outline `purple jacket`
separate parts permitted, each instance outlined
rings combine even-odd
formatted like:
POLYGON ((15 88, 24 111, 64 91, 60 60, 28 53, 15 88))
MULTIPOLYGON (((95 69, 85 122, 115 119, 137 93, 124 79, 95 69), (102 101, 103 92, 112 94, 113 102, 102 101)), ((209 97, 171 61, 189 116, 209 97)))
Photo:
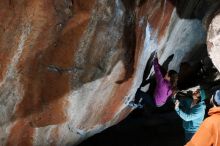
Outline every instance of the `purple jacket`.
POLYGON ((172 93, 171 84, 169 81, 165 80, 162 73, 160 68, 160 64, 158 62, 158 58, 155 58, 153 61, 154 70, 155 70, 156 83, 156 87, 154 93, 154 97, 155 103, 157 107, 163 106, 166 102, 168 98, 172 93))

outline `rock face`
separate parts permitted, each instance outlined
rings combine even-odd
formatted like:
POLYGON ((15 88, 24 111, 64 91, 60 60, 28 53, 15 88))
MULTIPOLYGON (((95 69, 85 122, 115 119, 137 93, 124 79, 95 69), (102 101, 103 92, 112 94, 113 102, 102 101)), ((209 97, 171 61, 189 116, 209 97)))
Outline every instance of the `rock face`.
POLYGON ((207 40, 208 50, 211 60, 212 58, 213 63, 220 72, 220 46, 219 48, 220 42, 220 33, 219 35, 220 29, 220 15, 218 12, 216 15, 211 22, 211 23, 208 30, 208 35, 207 40))
MULTIPOLYGON (((143 74, 145 79, 152 72, 150 58, 154 51, 158 52, 161 64, 165 62, 170 55, 174 54, 172 62, 165 68, 179 70, 179 66, 182 61, 195 62, 206 55, 206 31, 202 24, 202 20, 210 8, 215 5, 217 9, 216 2, 190 0, 189 2, 164 0, 66 0, 0 0, 0 7, 0 130, 0 145, 15 145, 22 146, 43 145, 71 145, 76 144, 88 137, 120 121, 128 115, 132 109, 127 106, 127 102, 133 99, 136 91, 142 82, 143 74)), ((218 15, 212 21, 209 38, 213 39, 212 30, 218 19, 218 15)), ((214 40, 218 39, 219 34, 215 33, 214 40)), ((213 45, 213 51, 217 50, 217 46, 213 45)))

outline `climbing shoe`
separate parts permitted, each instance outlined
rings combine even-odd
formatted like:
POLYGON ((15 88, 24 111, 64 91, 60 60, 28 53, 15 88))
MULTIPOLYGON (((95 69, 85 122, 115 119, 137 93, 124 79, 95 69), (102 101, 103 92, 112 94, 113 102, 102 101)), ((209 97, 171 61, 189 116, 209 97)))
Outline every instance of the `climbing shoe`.
POLYGON ((128 105, 129 106, 135 109, 138 108, 143 108, 143 105, 139 103, 138 104, 133 101, 130 101, 128 105))

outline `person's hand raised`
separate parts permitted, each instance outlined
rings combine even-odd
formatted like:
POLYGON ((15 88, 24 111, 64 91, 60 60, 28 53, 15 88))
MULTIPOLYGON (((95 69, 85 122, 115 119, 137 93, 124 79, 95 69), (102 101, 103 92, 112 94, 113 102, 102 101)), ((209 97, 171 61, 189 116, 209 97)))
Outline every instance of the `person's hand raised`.
POLYGON ((156 50, 154 54, 153 60, 157 58, 158 58, 156 50))

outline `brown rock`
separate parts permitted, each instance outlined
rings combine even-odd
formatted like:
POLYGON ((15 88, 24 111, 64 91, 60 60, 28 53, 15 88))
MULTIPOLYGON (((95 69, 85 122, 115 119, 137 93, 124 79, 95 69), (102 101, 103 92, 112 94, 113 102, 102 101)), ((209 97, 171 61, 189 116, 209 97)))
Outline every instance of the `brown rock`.
MULTIPOLYGON (((179 8, 174 1, 166 0, 143 0, 137 1, 129 0, 28 0, 1 0, 0 5, 0 124, 0 144, 5 145, 69 145, 76 144, 86 138, 118 122, 127 116, 132 110, 126 104, 133 99, 136 91, 141 84, 144 71, 146 77, 150 74, 151 64, 149 59, 155 50, 157 50, 161 65, 170 55, 175 54, 173 60, 167 68, 177 70, 182 60, 189 61, 193 58, 187 54, 198 51, 195 47, 199 44, 205 44, 206 35, 200 19, 185 19, 186 15, 181 16, 177 12, 186 11, 194 14, 194 8, 188 7, 179 8)), ((197 12, 206 4, 201 3, 197 12)), ((195 13, 194 17, 203 17, 199 16, 195 13)))

